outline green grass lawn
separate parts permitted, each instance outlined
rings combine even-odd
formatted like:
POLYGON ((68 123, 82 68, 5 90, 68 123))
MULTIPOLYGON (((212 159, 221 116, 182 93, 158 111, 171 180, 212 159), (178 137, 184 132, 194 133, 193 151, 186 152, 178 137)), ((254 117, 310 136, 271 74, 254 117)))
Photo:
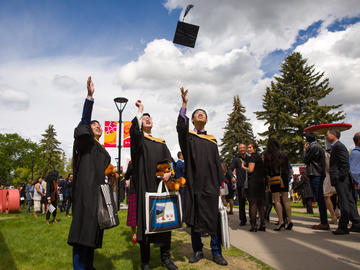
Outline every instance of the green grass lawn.
MULTIPOLYGON (((67 218, 64 213, 58 213, 58 223, 45 224, 45 216, 40 215, 36 218, 22 210, 21 213, 13 214, 0 214, 0 269, 9 270, 16 269, 20 270, 65 269, 72 269, 72 249, 66 242, 71 221, 71 218, 67 218)), ((97 270, 104 269, 108 270, 115 269, 140 269, 140 265, 139 246, 131 242, 130 228, 126 226, 126 217, 127 211, 120 210, 120 226, 104 232, 103 248, 95 250, 95 256, 94 263, 97 270)), ((189 234, 184 230, 176 230, 172 236, 172 256, 179 269, 225 269, 218 266, 210 260, 202 260, 195 265, 188 264, 188 258, 192 253, 190 238, 189 234)), ((227 269, 272 269, 260 261, 241 251, 233 247, 228 250, 224 251, 224 255, 229 262, 227 269)), ((151 265, 152 269, 165 269, 161 265, 159 248, 151 248, 151 265)), ((206 258, 211 258, 211 253, 209 247, 209 239, 204 237, 204 252, 206 258)))

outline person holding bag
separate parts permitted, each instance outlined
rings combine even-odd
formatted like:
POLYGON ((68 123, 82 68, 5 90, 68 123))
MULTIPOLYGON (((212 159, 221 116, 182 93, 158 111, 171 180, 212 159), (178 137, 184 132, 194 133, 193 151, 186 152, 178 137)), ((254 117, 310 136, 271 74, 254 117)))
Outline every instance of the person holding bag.
POLYGON ((103 131, 100 123, 96 120, 91 120, 92 110, 94 102, 93 94, 95 90, 91 77, 89 77, 87 83, 88 94, 84 104, 81 122, 75 129, 74 133, 73 160, 72 211, 73 216, 68 238, 68 244, 73 246, 73 269, 93 269, 94 249, 102 247, 103 231, 99 226, 98 214, 100 190, 100 185, 105 184, 105 170, 110 163, 111 157, 99 141, 103 131))
POLYGON ((291 214, 291 209, 290 204, 288 198, 289 184, 288 180, 289 170, 289 163, 287 155, 281 151, 280 144, 278 140, 274 138, 270 138, 267 144, 266 150, 264 154, 264 159, 265 173, 268 179, 273 199, 275 205, 275 209, 279 219, 279 226, 273 230, 277 231, 281 231, 282 229, 291 230, 293 226, 291 214), (288 221, 288 225, 285 224, 283 214, 283 208, 281 204, 280 200, 282 200, 286 211, 288 221))
POLYGON ((167 182, 171 176, 171 172, 165 173, 159 180, 156 176, 157 164, 165 160, 171 161, 171 155, 164 140, 160 138, 156 138, 152 136, 151 132, 153 124, 150 114, 143 112, 144 107, 140 99, 136 103, 138 110, 137 116, 132 120, 132 124, 130 130, 131 158, 133 166, 133 180, 135 185, 136 201, 136 213, 137 231, 136 240, 140 245, 141 269, 145 270, 150 269, 149 263, 150 259, 150 243, 153 243, 160 247, 161 260, 167 269, 176 270, 177 266, 173 262, 170 257, 171 239, 171 231, 152 234, 145 234, 146 228, 146 213, 145 196, 147 192, 156 192, 160 180, 167 182))

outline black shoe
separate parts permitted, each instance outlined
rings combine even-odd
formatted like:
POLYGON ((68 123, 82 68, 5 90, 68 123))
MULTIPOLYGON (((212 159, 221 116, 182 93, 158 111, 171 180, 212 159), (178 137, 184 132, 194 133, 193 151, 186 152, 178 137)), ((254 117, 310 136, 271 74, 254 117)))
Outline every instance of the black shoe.
POLYGON ((246 221, 244 222, 240 222, 239 226, 245 226, 246 225, 246 221))
POLYGON ((251 227, 249 231, 252 232, 257 232, 257 228, 255 227, 251 227))
POLYGON ((217 255, 213 255, 213 260, 216 264, 225 266, 229 264, 227 262, 222 255, 218 254, 217 255))
POLYGON ((336 235, 344 235, 349 234, 349 230, 343 230, 338 228, 336 231, 332 231, 333 234, 336 235))
POLYGON ((353 224, 349 230, 351 232, 360 232, 360 225, 356 225, 354 226, 353 224))
POLYGON ((151 270, 151 269, 149 265, 150 264, 141 264, 141 270, 151 270))
POLYGON ((258 230, 258 231, 262 231, 265 232, 266 231, 266 227, 264 226, 260 226, 258 230))
POLYGON ((166 259, 162 261, 162 263, 167 269, 172 270, 177 270, 178 268, 173 262, 171 259, 166 259))
POLYGON ((281 226, 277 228, 274 229, 274 231, 281 231, 282 229, 285 230, 285 223, 281 224, 281 226))
POLYGON ((293 223, 291 222, 287 225, 286 230, 292 230, 293 226, 293 223))
POLYGON ((201 233, 201 237, 209 237, 209 233, 201 233))
POLYGON ((193 256, 189 259, 189 263, 195 263, 202 259, 203 258, 204 258, 203 252, 201 251, 196 251, 198 252, 194 252, 193 256))

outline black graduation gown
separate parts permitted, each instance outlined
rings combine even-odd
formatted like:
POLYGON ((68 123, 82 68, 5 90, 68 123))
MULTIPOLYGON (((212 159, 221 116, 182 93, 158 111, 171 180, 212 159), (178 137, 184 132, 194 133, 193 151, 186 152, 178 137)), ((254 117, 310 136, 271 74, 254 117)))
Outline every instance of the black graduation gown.
POLYGON ((74 164, 72 194, 72 220, 68 240, 68 245, 73 245, 77 244, 93 248, 101 248, 102 245, 103 231, 99 229, 98 222, 98 205, 99 185, 105 183, 105 170, 109 164, 111 159, 107 151, 94 139, 94 135, 91 129, 90 125, 80 125, 75 129, 74 136, 75 138, 73 160, 74 164))
POLYGON ((169 245, 171 240, 171 232, 159 233, 149 235, 145 235, 146 226, 145 203, 145 192, 157 192, 159 181, 156 176, 157 163, 166 160, 171 160, 171 155, 164 141, 161 139, 145 136, 139 128, 137 117, 132 120, 132 125, 130 129, 131 151, 131 157, 134 171, 133 180, 135 184, 136 196, 136 207, 137 229, 137 241, 140 242, 144 241, 148 243, 156 243, 162 245, 169 245))
POLYGON ((185 165, 185 177, 187 181, 185 186, 184 211, 183 218, 186 224, 192 227, 197 232, 205 232, 210 234, 219 235, 220 231, 219 220, 218 207, 220 191, 220 187, 224 180, 224 174, 222 170, 217 144, 215 138, 210 135, 199 135, 189 129, 189 120, 185 122, 184 118, 179 115, 177 125, 177 129, 180 147, 184 157, 185 165))

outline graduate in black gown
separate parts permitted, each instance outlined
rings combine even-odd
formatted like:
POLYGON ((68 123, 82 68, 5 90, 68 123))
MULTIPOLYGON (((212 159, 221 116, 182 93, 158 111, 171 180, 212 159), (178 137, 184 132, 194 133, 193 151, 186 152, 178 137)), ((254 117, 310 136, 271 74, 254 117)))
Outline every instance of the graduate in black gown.
POLYGON ((189 130, 189 119, 186 115, 186 111, 188 99, 188 91, 181 88, 182 104, 177 124, 177 129, 180 147, 184 156, 185 166, 185 177, 187 181, 185 188, 184 211, 184 220, 187 225, 191 227, 191 234, 192 246, 194 254, 188 261, 193 264, 203 258, 201 235, 203 233, 208 233, 211 237, 211 247, 214 262, 221 265, 227 265, 227 261, 223 258, 221 250, 221 232, 219 212, 218 208, 220 191, 220 186, 224 180, 224 175, 222 169, 216 140, 214 136, 206 134, 205 127, 207 120, 207 115, 205 111, 201 109, 194 111, 191 120, 195 128, 194 130, 189 130))
POLYGON ((98 121, 94 120, 91 121, 92 110, 94 102, 93 96, 95 89, 90 76, 87 83, 88 94, 84 104, 81 122, 79 123, 74 132, 73 175, 72 198, 73 207, 72 210, 72 221, 68 238, 68 244, 73 246, 73 268, 77 270, 80 269, 93 269, 94 249, 102 247, 103 231, 99 228, 97 210, 98 212, 98 205, 99 185, 105 183, 105 170, 109 164, 111 159, 109 154, 99 142, 102 133, 102 129, 98 121))
MULTIPOLYGON (((136 216, 138 229, 136 238, 140 245, 141 265, 141 269, 150 269, 149 265, 150 257, 150 243, 154 243, 160 247, 162 263, 169 269, 173 270, 177 269, 176 265, 170 260, 171 232, 167 232, 145 235, 145 231, 146 227, 145 223, 146 219, 145 210, 145 192, 157 192, 157 188, 160 180, 156 176, 156 169, 159 162, 166 160, 171 160, 171 155, 163 139, 152 137, 151 133, 152 125, 152 120, 149 114, 143 112, 143 105, 139 99, 136 103, 138 110, 138 114, 132 121, 132 125, 130 129, 131 151, 131 158, 133 165, 135 189, 136 189, 136 216)), ((166 173, 162 179, 165 183, 170 178, 171 173, 166 173)))

